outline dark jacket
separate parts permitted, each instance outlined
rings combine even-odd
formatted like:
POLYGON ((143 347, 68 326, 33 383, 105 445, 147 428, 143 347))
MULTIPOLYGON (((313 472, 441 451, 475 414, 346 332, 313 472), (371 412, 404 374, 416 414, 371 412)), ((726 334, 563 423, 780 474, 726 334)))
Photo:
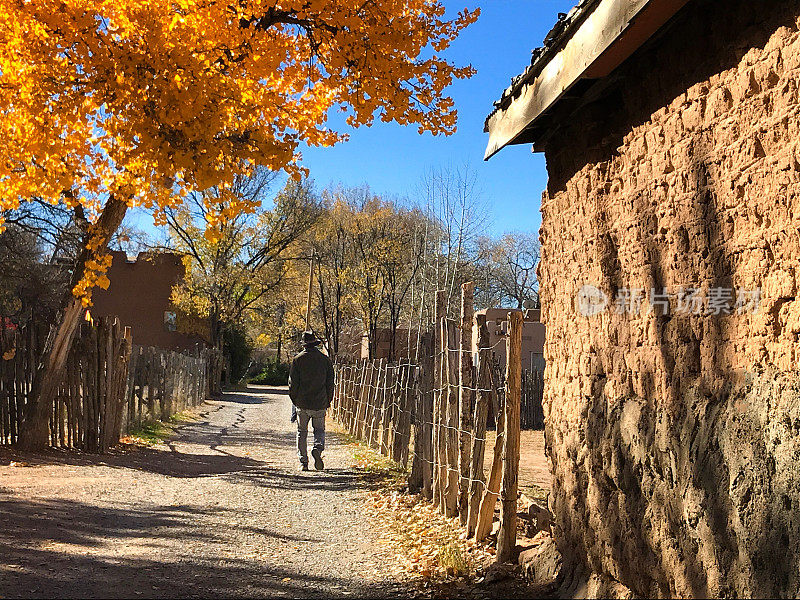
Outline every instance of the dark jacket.
POLYGON ((334 391, 334 370, 331 360, 316 347, 312 346, 307 348, 293 359, 289 374, 289 394, 292 402, 298 408, 312 410, 328 409, 333 399, 334 391))

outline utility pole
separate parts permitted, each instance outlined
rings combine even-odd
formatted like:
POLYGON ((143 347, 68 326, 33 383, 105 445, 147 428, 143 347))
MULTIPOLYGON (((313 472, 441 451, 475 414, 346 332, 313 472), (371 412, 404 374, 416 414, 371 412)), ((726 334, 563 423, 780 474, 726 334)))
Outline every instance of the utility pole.
POLYGON ((310 259, 309 279, 308 290, 307 302, 306 319, 306 330, 309 331, 311 330, 310 325, 310 319, 311 305, 313 282, 313 277, 314 261, 315 253, 312 249, 312 253, 310 259))

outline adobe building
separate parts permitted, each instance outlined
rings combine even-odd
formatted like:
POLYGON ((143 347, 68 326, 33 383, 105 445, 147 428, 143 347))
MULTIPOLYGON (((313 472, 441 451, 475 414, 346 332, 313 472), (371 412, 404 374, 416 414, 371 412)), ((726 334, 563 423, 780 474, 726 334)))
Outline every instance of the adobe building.
MULTIPOLYGON (((369 334, 360 327, 361 322, 353 321, 344 325, 339 335, 339 344, 337 357, 343 360, 353 362, 369 359, 369 334)), ((395 360, 404 360, 409 359, 416 349, 417 331, 412 331, 409 345, 409 328, 398 327, 395 334, 395 360)), ((376 335, 376 343, 373 354, 373 359, 388 359, 391 346, 391 328, 378 328, 376 335)))
MULTIPOLYGON (((410 357, 409 344, 411 338, 411 348, 415 348, 416 343, 417 334, 413 331, 410 338, 408 328, 397 328, 395 334, 395 360, 405 360, 410 357)), ((379 328, 376 332, 376 339, 373 359, 388 359, 390 354, 391 346, 391 328, 379 328)), ((369 359, 369 336, 367 332, 362 332, 361 338, 360 355, 360 359, 369 359)))
POLYGON ((503 95, 485 124, 490 137, 487 158, 509 144, 530 144, 545 155, 550 179, 542 198, 540 287, 546 331, 546 385, 544 401, 547 449, 555 478, 551 498, 556 520, 554 536, 567 561, 594 576, 574 593, 593 595, 632 593, 639 596, 728 597, 798 597, 800 588, 800 264, 800 1, 584 0, 558 23, 527 69, 503 95))
POLYGON ((172 288, 185 278, 185 268, 180 255, 173 253, 140 253, 135 260, 129 260, 125 252, 113 251, 111 268, 106 272, 111 284, 107 290, 96 288, 93 293, 93 304, 89 312, 94 319, 103 316, 117 316, 122 324, 131 327, 133 343, 143 346, 153 346, 171 350, 190 351, 201 345, 205 345, 208 338, 208 323, 189 318, 176 310, 171 301, 172 288))
MULTIPOLYGON (((523 312, 522 355, 522 369, 543 371, 545 367, 543 351, 545 336, 545 327, 540 321, 540 309, 530 309, 523 312)), ((516 309, 500 308, 490 308, 476 311, 476 315, 485 315, 489 337, 489 343, 494 357, 498 362, 501 368, 505 369, 507 362, 507 352, 505 340, 508 332, 508 316, 510 312, 521 312, 516 309)), ((477 325, 473 325, 472 348, 476 355, 478 351, 478 330, 477 325)))

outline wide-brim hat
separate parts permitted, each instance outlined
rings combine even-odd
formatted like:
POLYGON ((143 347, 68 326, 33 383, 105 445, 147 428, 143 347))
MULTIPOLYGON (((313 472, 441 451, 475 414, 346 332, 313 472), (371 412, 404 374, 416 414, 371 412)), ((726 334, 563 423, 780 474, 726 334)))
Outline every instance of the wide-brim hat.
POLYGON ((305 331, 302 335, 302 343, 307 346, 316 345, 320 344, 321 342, 312 331, 305 331))

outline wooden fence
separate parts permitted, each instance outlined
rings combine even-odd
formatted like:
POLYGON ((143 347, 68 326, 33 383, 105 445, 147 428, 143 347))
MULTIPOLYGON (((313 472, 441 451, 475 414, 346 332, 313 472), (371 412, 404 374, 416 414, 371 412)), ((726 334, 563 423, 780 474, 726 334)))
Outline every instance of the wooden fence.
POLYGON ((520 425, 541 426, 543 419, 541 405, 542 375, 540 371, 523 375, 521 368, 522 320, 518 313, 512 313, 507 343, 508 369, 502 374, 493 358, 485 315, 475 315, 479 332, 477 362, 473 362, 472 341, 473 320, 472 285, 466 283, 462 290, 461 321, 446 319, 444 291, 437 294, 437 325, 422 337, 419 364, 390 364, 383 360, 336 365, 337 383, 332 409, 333 417, 343 424, 350 433, 404 466, 411 462, 408 487, 433 501, 446 516, 459 518, 469 535, 481 540, 490 533, 497 500, 502 497, 498 557, 504 560, 513 552, 516 533, 516 507, 520 425), (494 419, 496 438, 488 479, 484 472, 487 420, 494 419))
POLYGON ((205 349, 189 354, 180 353, 153 347, 134 346, 130 361, 130 366, 126 392, 126 426, 131 427, 142 422, 155 419, 164 420, 185 409, 203 402, 208 397, 213 361, 213 351, 205 349))
POLYGON ((416 389, 415 381, 418 370, 416 366, 409 363, 392 364, 382 359, 375 361, 364 361, 354 364, 336 363, 337 377, 336 395, 332 407, 334 417, 347 428, 349 433, 367 442, 370 446, 404 466, 408 465, 412 415, 412 402, 416 389))
MULTIPOLYGON (((544 430, 544 414, 542 405, 544 385, 544 371, 536 369, 537 370, 522 370, 521 379, 520 430, 544 430)), ((505 389, 505 371, 496 361, 492 366, 495 388, 505 389)), ((493 429, 495 417, 492 406, 490 406, 488 429, 493 429)))
MULTIPOLYGON (((83 323, 77 333, 68 357, 61 387, 53 400, 50 421, 51 446, 74 448, 94 452, 103 452, 119 442, 120 436, 142 421, 154 418, 165 419, 188 406, 200 403, 207 397, 209 377, 210 353, 205 351, 189 356, 161 349, 134 347, 131 343, 131 332, 117 321, 104 317, 95 325, 83 323)), ((33 325, 15 331, 4 331, 0 339, 0 444, 14 444, 17 440, 38 362, 39 353, 45 341, 46 331, 33 325)))
POLYGON ((21 330, 12 330, 4 329, 0 333, 0 443, 9 444, 17 441, 19 424, 22 420, 26 399, 32 384, 39 347, 43 344, 46 332, 40 328, 28 327, 21 330))
POLYGON ((522 430, 540 430, 544 429, 544 416, 542 403, 544 386, 543 370, 524 370, 522 373, 522 389, 520 423, 522 430))

